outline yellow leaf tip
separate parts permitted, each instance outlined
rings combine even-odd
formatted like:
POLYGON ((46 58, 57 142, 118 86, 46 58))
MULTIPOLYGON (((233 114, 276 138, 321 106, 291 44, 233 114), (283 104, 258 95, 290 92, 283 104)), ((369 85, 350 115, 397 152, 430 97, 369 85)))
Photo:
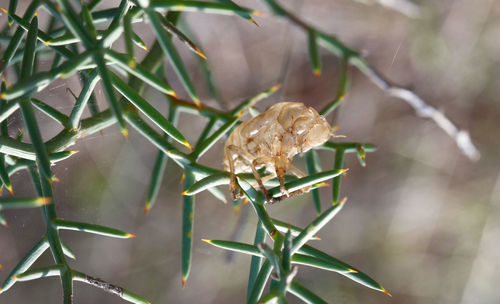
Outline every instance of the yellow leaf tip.
POLYGON ((187 191, 186 189, 185 191, 180 194, 183 195, 183 196, 189 193, 188 189, 187 191))
POLYGON ((348 269, 350 273, 358 273, 358 271, 354 269, 350 268, 351 269, 348 269))
POLYGON ((9 14, 9 13, 6 9, 2 8, 0 8, 4 13, 9 14))
POLYGON ((128 129, 124 127, 124 128, 121 129, 121 132, 125 139, 128 140, 129 138, 129 134, 128 129))
POLYGON ((201 241, 205 242, 210 244, 211 242, 211 240, 205 239, 201 239, 201 241))
POLYGON ((185 140, 184 145, 190 149, 192 151, 195 149, 186 141, 185 140))
POLYGON ((149 212, 151 208, 151 205, 149 201, 147 202, 146 203, 146 204, 144 208, 144 213, 146 216, 149 212))
POLYGON ((12 185, 8 185, 7 187, 12 196, 15 196, 14 193, 12 185))
POLYGON ((183 275, 182 280, 181 284, 182 282, 182 288, 184 288, 186 283, 186 279, 187 280, 183 275))
POLYGON ((41 205, 46 205, 50 204, 52 200, 51 199, 50 197, 41 197, 38 199, 38 203, 41 205))
POLYGON ((127 233, 126 236, 126 237, 131 238, 135 238, 136 236, 137 235, 127 233))
POLYGON ((251 14, 254 16, 259 17, 264 15, 265 14, 261 11, 255 10, 253 10, 251 14))
POLYGON ((392 297, 392 294, 387 291, 384 287, 380 287, 382 288, 382 292, 383 292, 389 296, 392 297))
POLYGON ((70 155, 71 155, 75 154, 79 152, 79 150, 71 150, 70 152, 69 150, 70 155))
POLYGON ((51 41, 49 40, 42 43, 44 45, 50 45, 51 43, 51 41))

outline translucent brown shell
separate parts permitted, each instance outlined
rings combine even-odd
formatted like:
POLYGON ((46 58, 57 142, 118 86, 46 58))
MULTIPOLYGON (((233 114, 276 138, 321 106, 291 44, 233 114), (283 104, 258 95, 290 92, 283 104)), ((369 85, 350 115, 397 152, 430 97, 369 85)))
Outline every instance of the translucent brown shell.
MULTIPOLYGON (((268 202, 275 201, 269 195, 263 184, 265 180, 268 180, 277 176, 280 181, 281 193, 287 196, 291 194, 284 188, 284 177, 286 172, 290 172, 300 178, 306 175, 292 164, 293 157, 299 153, 303 153, 314 147, 321 145, 334 135, 331 127, 323 116, 322 116, 312 107, 306 107, 303 103, 295 102, 281 102, 272 106, 263 113, 245 121, 241 124, 231 133, 224 146, 224 169, 231 172, 231 180, 230 187, 233 199, 237 198, 236 189, 236 174, 246 172, 252 172, 268 202), (269 174, 263 179, 256 170, 264 165, 269 174)), ((299 192, 307 191, 310 189, 304 189, 299 192)))

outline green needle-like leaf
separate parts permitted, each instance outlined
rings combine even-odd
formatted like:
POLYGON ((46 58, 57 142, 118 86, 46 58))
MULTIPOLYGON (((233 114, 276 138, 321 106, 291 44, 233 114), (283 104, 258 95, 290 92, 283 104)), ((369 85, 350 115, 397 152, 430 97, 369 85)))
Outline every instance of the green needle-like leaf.
POLYGON ((56 265, 52 266, 49 266, 27 271, 17 275, 13 277, 17 281, 28 281, 46 277, 56 276, 60 276, 65 266, 61 265, 56 265))
MULTIPOLYGON (((293 237, 297 236, 304 230, 298 227, 281 221, 276 219, 272 219, 271 218, 272 222, 280 232, 285 233, 289 230, 290 230, 293 237)), ((317 236, 313 236, 311 239, 311 240, 316 239, 321 239, 317 236)))
POLYGON ((288 289, 289 292, 296 296, 303 301, 310 304, 327 304, 327 302, 322 299, 311 291, 299 283, 295 280, 293 280, 288 289))
POLYGON ((110 73, 112 77, 112 81, 116 89, 128 100, 135 106, 144 114, 167 134, 171 137, 178 142, 191 149, 192 148, 185 138, 167 119, 136 92, 131 88, 122 80, 117 76, 112 73, 110 73))
POLYGON ((264 243, 261 243, 257 245, 257 247, 260 253, 265 257, 267 261, 269 261, 274 269, 278 279, 282 277, 283 271, 280 259, 272 249, 264 243))
POLYGON ((317 43, 317 35, 315 30, 309 28, 308 33, 308 38, 309 56, 312 69, 315 76, 318 77, 321 75, 321 63, 320 56, 317 43))
POLYGON ((329 103, 325 108, 320 111, 320 114, 324 116, 328 115, 331 112, 337 107, 339 106, 346 96, 349 83, 347 74, 349 61, 349 56, 343 56, 341 63, 341 71, 339 87, 338 92, 334 100, 329 103))
POLYGON ((252 245, 238 242, 221 240, 209 240, 203 239, 201 240, 216 247, 218 247, 224 249, 251 255, 254 256, 262 256, 262 252, 258 249, 257 245, 252 245))
MULTIPOLYGON (((332 170, 321 172, 314 174, 286 183, 285 184, 285 188, 290 192, 296 191, 300 189, 320 183, 333 178, 342 174, 348 170, 346 169, 341 169, 339 170, 332 170)), ((278 186, 268 190, 269 194, 273 197, 280 197, 282 194, 279 186, 278 186)))
POLYGON ((126 138, 128 138, 128 131, 123 116, 122 109, 114 93, 110 74, 112 73, 108 70, 104 61, 103 54, 96 54, 93 56, 99 73, 102 80, 102 84, 107 97, 108 102, 111 110, 113 114, 116 118, 120 127, 122 135, 126 138))
MULTIPOLYGON (((156 201, 157 196, 162 182, 167 162, 167 155, 159 149, 158 154, 153 170, 147 199, 144 210, 144 213, 147 214, 153 206, 156 201)), ((179 117, 177 107, 172 107, 169 109, 168 120, 174 125, 176 125, 179 117)))
MULTIPOLYGON (((158 40, 163 51, 167 56, 179 78, 190 96, 199 108, 201 104, 193 84, 181 58, 176 49, 171 39, 171 35, 166 32, 162 25, 161 20, 161 16, 152 9, 147 9, 146 11, 158 40)), ((189 3, 188 1, 183 3, 189 3)))
POLYGON ((292 251, 291 249, 292 254, 296 253, 304 244, 322 228, 341 210, 346 200, 335 204, 326 210, 319 216, 300 233, 293 241, 292 251))
POLYGON ((97 32, 94 26, 94 22, 90 11, 86 5, 82 5, 82 9, 81 13, 85 22, 85 26, 86 26, 88 32, 89 32, 93 39, 94 41, 97 37, 97 32))
MULTIPOLYGON (((251 295, 252 290, 258 275, 262 259, 260 256, 254 255, 251 259, 250 270, 247 289, 247 303, 251 295)), ((257 223, 257 227, 254 240, 254 246, 257 246, 257 244, 264 242, 265 238, 265 231, 263 227, 260 223, 257 223)))
POLYGON ((8 290, 15 283, 15 279, 11 278, 28 270, 31 266, 45 251, 49 246, 48 242, 46 237, 43 237, 26 255, 16 266, 9 274, 6 279, 2 285, 0 289, 0 294, 8 290))
POLYGON ((70 221, 59 219, 54 219, 51 224, 57 229, 61 229, 86 232, 96 234, 117 238, 131 238, 135 237, 135 235, 124 232, 120 230, 104 226, 93 224, 80 222, 70 221))
POLYGON ((51 199, 47 197, 38 197, 34 198, 1 198, 0 201, 0 210, 3 209, 26 208, 29 208, 38 207, 49 204, 51 203, 51 199))
MULTIPOLYGON (((21 43, 24 32, 23 28, 17 28, 8 45, 3 54, 2 59, 0 62, 0 72, 2 72, 9 64, 16 52, 21 43)), ((23 18, 26 22, 28 24, 35 14, 39 5, 40 1, 36 0, 31 2, 24 13, 23 18)), ((13 18, 10 19, 13 20, 13 18)))
MULTIPOLYGON (((16 0, 10 0, 9 3, 9 11, 11 12, 15 12, 16 10, 18 1, 16 0)), ((13 21, 9 16, 8 21, 9 28, 11 27, 14 21, 13 21)))
POLYGON ((67 116, 49 105, 44 102, 40 100, 35 98, 31 98, 32 105, 33 105, 41 111, 59 123, 64 126, 66 124, 68 120, 68 116, 67 116))
POLYGON ((254 284, 251 292, 250 295, 247 300, 247 304, 255 304, 262 294, 266 283, 270 275, 271 275, 272 269, 271 263, 269 261, 265 261, 260 269, 254 284))
MULTIPOLYGON (((333 182, 332 191, 332 200, 334 204, 338 203, 340 198, 340 190, 341 180, 342 176, 337 176, 339 177, 334 178, 333 182)), ((335 156, 334 169, 338 170, 342 170, 344 167, 344 150, 342 149, 337 149, 335 153, 335 156)))
POLYGON ((69 0, 58 0, 57 2, 59 5, 59 12, 63 22, 67 27, 73 34, 75 36, 79 38, 87 49, 92 48, 95 42, 91 35, 83 25, 84 24, 77 21, 80 20, 68 1, 69 0))
POLYGON ((342 274, 349 273, 353 273, 358 271, 347 267, 339 263, 334 263, 331 261, 325 260, 318 258, 306 255, 300 254, 294 254, 291 259, 292 263, 296 264, 305 265, 326 270, 331 271, 337 272, 342 274))
MULTIPOLYGON (((314 174, 322 169, 321 168, 321 167, 319 158, 316 151, 312 149, 306 153, 306 158, 307 170, 308 174, 314 174)), ((319 191, 318 189, 312 189, 312 194, 315 206, 316 211, 317 215, 321 213, 321 203, 319 191)))
POLYGON ((227 172, 222 172, 220 173, 211 175, 197 182, 182 193, 182 195, 189 196, 195 195, 196 194, 207 189, 220 185, 224 185, 229 184, 230 178, 230 174, 227 172))
POLYGON ((5 165, 5 158, 3 154, 0 154, 0 179, 2 182, 12 195, 14 195, 14 194, 11 182, 7 171, 5 165))
POLYGON ((85 81, 82 89, 72 110, 66 126, 71 129, 77 129, 79 125, 80 120, 86 105, 90 98, 95 87, 100 79, 97 68, 95 69, 85 81))
POLYGON ((176 97, 176 94, 166 83, 150 72, 140 64, 135 62, 132 58, 127 55, 118 53, 114 51, 110 50, 106 50, 106 58, 107 58, 115 62, 119 66, 125 70, 161 92, 168 95, 176 97))
POLYGON ((193 42, 183 33, 174 25, 167 20, 165 17, 161 19, 162 23, 167 31, 171 34, 175 36, 181 41, 191 50, 196 54, 205 59, 207 58, 206 56, 197 45, 193 42))
POLYGON ((366 152, 373 152, 376 150, 376 146, 372 144, 366 144, 351 142, 336 143, 332 142, 327 142, 323 145, 318 147, 318 149, 322 149, 326 150, 337 151, 338 149, 342 149, 347 153, 357 153, 358 146, 360 146, 360 144, 365 151, 366 152))
MULTIPOLYGON (((194 218, 194 196, 183 196, 183 213, 182 236, 182 287, 184 287, 188 278, 190 272, 192 256, 192 246, 194 218)), ((195 181, 194 176, 191 172, 185 171, 184 189, 188 189, 195 181)))
POLYGON ((134 48, 133 43, 134 45, 133 37, 134 33, 132 28, 132 24, 131 17, 130 13, 127 13, 124 17, 123 21, 124 33, 124 38, 125 44, 126 52, 132 59, 135 55, 134 54, 134 48))
POLYGON ((217 14, 232 15, 245 14, 249 17, 254 16, 260 16, 261 12, 257 11, 226 4, 209 2, 195 1, 171 0, 149 0, 149 8, 160 10, 178 11, 187 12, 200 12, 217 14))
POLYGON ((299 250, 300 253, 308 255, 337 264, 341 264, 347 268, 355 270, 355 272, 341 273, 343 275, 365 286, 385 293, 390 295, 387 290, 374 280, 364 273, 358 270, 352 266, 325 253, 308 245, 303 245, 299 250))

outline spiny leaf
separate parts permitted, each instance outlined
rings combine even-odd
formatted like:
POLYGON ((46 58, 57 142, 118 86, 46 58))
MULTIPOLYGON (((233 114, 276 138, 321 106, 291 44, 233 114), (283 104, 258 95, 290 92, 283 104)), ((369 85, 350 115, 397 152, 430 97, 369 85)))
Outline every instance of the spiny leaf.
POLYGON ((155 107, 151 106, 147 101, 131 88, 122 80, 114 74, 110 72, 111 78, 115 88, 128 100, 133 104, 144 114, 167 134, 173 138, 173 139, 191 149, 192 149, 191 145, 187 141, 183 135, 159 112, 157 111, 155 107))
POLYGON ((96 234, 117 238, 131 238, 135 237, 135 235, 124 232, 120 230, 104 226, 93 224, 73 221, 69 221, 60 219, 54 219, 51 224, 57 229, 61 229, 86 232, 96 234))
MULTIPOLYGON (((182 236, 182 287, 184 287, 188 278, 190 271, 191 267, 192 251, 192 246, 194 218, 194 196, 183 196, 183 213, 182 236)), ((193 174, 187 171, 185 171, 184 189, 188 189, 195 181, 193 174)))
POLYGON ((48 197, 37 197, 33 198, 1 198, 0 201, 0 210, 3 209, 26 208, 28 208, 39 207, 45 205, 50 204, 52 200, 48 197))

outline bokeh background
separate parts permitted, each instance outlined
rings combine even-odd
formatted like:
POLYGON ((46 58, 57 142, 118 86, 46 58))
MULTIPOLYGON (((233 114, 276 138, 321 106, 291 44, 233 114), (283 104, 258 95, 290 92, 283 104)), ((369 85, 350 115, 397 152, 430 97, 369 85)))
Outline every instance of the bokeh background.
MULTIPOLYGON (((419 118, 407 104, 383 93, 356 70, 351 68, 349 94, 341 107, 329 118, 347 138, 343 140, 375 143, 379 149, 367 156, 367 167, 361 167, 354 155, 347 155, 346 164, 351 170, 343 180, 342 194, 350 199, 344 209, 319 235, 323 238, 313 245, 367 272, 392 293, 393 297, 368 289, 335 273, 301 267, 297 279, 331 303, 499 303, 500 292, 497 285, 500 278, 500 156, 500 106, 500 1, 441 0, 406 1, 295 0, 281 2, 304 19, 327 32, 337 35, 346 44, 360 51, 376 69, 391 80, 412 89, 462 127, 469 130, 483 157, 474 163, 462 155, 452 140, 431 121, 419 118)), ((205 192, 196 198, 193 266, 186 288, 182 290, 180 271, 181 199, 180 170, 170 162, 156 205, 148 216, 142 214, 151 172, 157 152, 151 144, 133 131, 129 140, 125 140, 114 126, 101 133, 84 138, 73 147, 81 152, 53 168, 61 181, 55 184, 58 215, 62 218, 112 226, 137 235, 136 239, 118 240, 83 233, 62 231, 62 238, 78 255, 71 267, 137 292, 154 303, 244 303, 250 258, 242 255, 227 256, 226 252, 203 243, 199 239, 232 239, 252 243, 256 217, 250 206, 244 207, 238 217, 230 204, 224 205, 205 192)), ((283 85, 282 90, 259 104, 261 110, 278 101, 293 100, 321 108, 334 97, 338 86, 339 59, 322 49, 323 74, 317 79, 309 68, 306 35, 286 20, 267 15, 256 19, 260 27, 236 17, 187 13, 182 21, 207 55, 219 96, 217 102, 208 93, 198 60, 177 43, 205 104, 221 108, 230 107, 278 83, 283 85)), ((9 272, 45 232, 40 210, 5 211, 10 227, 0 227, 0 280, 4 280, 9 272)), ((17 284, 0 297, 0 303, 60 303, 62 293, 58 277, 17 284)), ((315 216, 312 198, 309 194, 269 207, 273 216, 300 226, 307 225, 315 216)), ((79 92, 78 78, 55 82, 37 97, 68 113, 74 101, 66 88, 79 92)), ((120 299, 84 284, 75 282, 75 303, 123 303, 120 299)), ((206 120, 183 113, 179 128, 191 142, 198 136, 206 120)), ((35 193, 24 172, 12 177, 17 196, 27 196, 35 193)), ((222 140, 202 159, 202 163, 222 168, 222 140)), ((60 130, 47 117, 39 115, 39 122, 45 125, 44 138, 49 139, 60 130)), ((150 47, 154 41, 148 25, 136 23, 135 28, 150 47)), ((151 89, 145 95, 163 111, 167 110, 165 99, 151 89)), ((167 75, 175 90, 186 96, 173 71, 167 67, 167 75)), ((321 151, 324 168, 332 168, 333 154, 321 151)), ((267 11, 261 2, 246 0, 238 4, 267 11)), ((8 121, 13 133, 23 124, 18 115, 8 121)), ((46 253, 33 267, 53 264, 50 254, 46 253)), ((330 200, 331 188, 321 190, 325 208, 330 200)), ((97 97, 102 108, 106 107, 105 97, 98 86, 97 97)), ((39 11, 42 26, 46 25, 47 13, 39 11)), ((19 11, 23 11, 28 1, 19 1, 19 11)), ((297 166, 305 168, 302 158, 296 157, 297 166)), ((0 14, 0 23, 5 25, 6 15, 0 14)), ((8 0, 0 0, 1 7, 8 7, 8 0)), ((41 69, 51 66, 48 62, 41 62, 41 69)), ((290 303, 300 303, 290 295, 290 303)), ((109 7, 116 1, 105 1, 109 7)))

